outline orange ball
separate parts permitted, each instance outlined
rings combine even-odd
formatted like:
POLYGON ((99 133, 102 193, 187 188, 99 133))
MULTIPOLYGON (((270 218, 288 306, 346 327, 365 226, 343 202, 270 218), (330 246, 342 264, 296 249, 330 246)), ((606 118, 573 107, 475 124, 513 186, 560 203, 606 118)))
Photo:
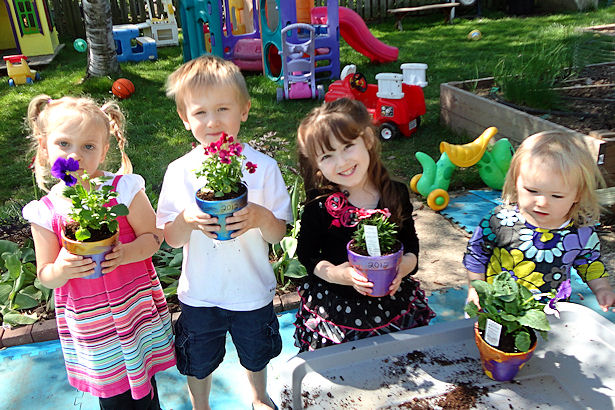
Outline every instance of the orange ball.
POLYGON ((135 91, 135 87, 133 83, 129 80, 125 78, 120 78, 113 83, 112 88, 112 93, 120 99, 124 99, 130 97, 135 91))

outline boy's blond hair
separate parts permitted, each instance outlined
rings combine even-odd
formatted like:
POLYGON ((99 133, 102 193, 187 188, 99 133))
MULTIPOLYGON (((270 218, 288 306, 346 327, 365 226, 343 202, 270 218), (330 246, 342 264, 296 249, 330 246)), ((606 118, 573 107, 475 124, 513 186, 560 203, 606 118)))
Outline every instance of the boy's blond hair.
POLYGON ((516 184, 521 166, 529 161, 536 163, 543 163, 553 168, 553 172, 559 173, 566 183, 577 187, 577 200, 571 208, 567 216, 579 225, 589 224, 598 221, 601 209, 596 192, 597 188, 604 186, 604 179, 599 170, 595 159, 591 154, 584 140, 571 134, 557 131, 546 131, 531 135, 525 139, 513 156, 505 181, 502 192, 502 197, 506 203, 516 203, 518 198, 516 184))
POLYGON ((224 86, 231 87, 236 90, 238 102, 242 105, 247 105, 250 99, 245 80, 239 69, 234 63, 212 55, 204 55, 183 64, 168 77, 166 84, 166 96, 175 100, 178 112, 183 116, 185 113, 185 96, 193 90, 214 86, 224 86))

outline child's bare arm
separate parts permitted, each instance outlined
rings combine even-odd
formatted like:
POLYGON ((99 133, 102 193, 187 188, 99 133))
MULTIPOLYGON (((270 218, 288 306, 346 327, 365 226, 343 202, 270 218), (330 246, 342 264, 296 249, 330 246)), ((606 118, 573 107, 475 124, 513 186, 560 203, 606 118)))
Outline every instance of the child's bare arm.
POLYGON ((200 230, 207 236, 213 239, 217 237, 215 233, 219 230, 218 219, 200 211, 195 207, 187 208, 183 211, 171 222, 166 223, 164 229, 164 237, 166 241, 171 247, 178 248, 183 246, 189 241, 192 230, 200 230))
POLYGON ((127 244, 118 243, 109 254, 106 255, 105 260, 101 265, 103 269, 102 273, 105 274, 110 272, 120 265, 141 261, 150 257, 159 249, 163 239, 163 231, 157 228, 155 222, 155 213, 143 189, 142 190, 136 194, 131 203, 129 208, 128 221, 133 229, 136 236, 135 240, 127 244))
POLYGON ((355 270, 349 262, 345 262, 339 265, 335 265, 328 261, 323 260, 317 264, 314 270, 314 274, 325 281, 336 284, 351 286, 358 292, 364 295, 372 293, 373 283, 369 282, 365 277, 355 270))
POLYGON ((607 278, 598 278, 587 282, 592 291, 595 295, 598 303, 604 312, 607 312, 610 307, 615 311, 615 293, 609 283, 607 278))
POLYGON ((234 213, 232 217, 226 218, 226 228, 231 231, 235 230, 231 236, 232 238, 236 238, 250 229, 255 228, 259 228, 264 239, 269 243, 277 243, 283 238, 286 232, 286 222, 275 217, 273 213, 265 207, 249 202, 247 206, 234 213))
POLYGON ((31 227, 35 248, 37 267, 37 275, 42 284, 48 288, 52 289, 62 286, 70 279, 83 277, 94 273, 95 263, 89 258, 72 254, 60 247, 56 235, 52 232, 36 224, 32 224, 31 227))

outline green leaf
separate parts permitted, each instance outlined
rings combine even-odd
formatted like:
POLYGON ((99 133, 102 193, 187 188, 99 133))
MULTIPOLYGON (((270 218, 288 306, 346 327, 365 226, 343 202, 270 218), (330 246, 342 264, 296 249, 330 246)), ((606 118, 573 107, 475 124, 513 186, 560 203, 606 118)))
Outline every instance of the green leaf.
POLYGON ((478 310, 478 308, 474 302, 471 301, 465 305, 464 310, 470 317, 474 317, 478 315, 479 308, 478 310))
POLYGON ((9 296, 12 291, 13 288, 11 284, 7 284, 4 283, 0 284, 0 305, 8 305, 9 303, 9 296))
POLYGON ((14 302, 14 308, 18 310, 22 310, 29 309, 33 308, 39 305, 40 301, 40 290, 39 292, 39 299, 34 298, 29 295, 21 293, 21 292, 16 295, 14 302))
POLYGON ((550 330, 550 326, 545 313, 541 310, 529 310, 524 315, 519 317, 518 321, 522 326, 526 326, 534 329, 546 331, 550 330))
POLYGON ((13 326, 32 324, 36 322, 38 318, 36 314, 27 315, 29 314, 20 313, 14 310, 9 310, 8 313, 3 314, 3 323, 13 326))
POLYGON ((79 228, 75 233, 76 240, 83 241, 91 237, 91 235, 88 229, 84 228, 79 228))
POLYGON ((531 341, 530 334, 526 331, 522 331, 518 333, 517 333, 515 337, 515 346, 518 350, 522 352, 526 352, 529 350, 531 341))
POLYGON ((129 211, 128 206, 127 208, 125 204, 117 204, 111 208, 111 212, 118 216, 125 216, 129 214, 129 211))
POLYGON ((2 253, 2 257, 4 261, 4 264, 9 273, 10 278, 17 279, 21 273, 21 265, 22 265, 17 253, 2 253))
POLYGON ((298 243, 297 239, 290 237, 285 237, 280 241, 280 245, 284 252, 287 253, 290 258, 294 258, 298 243))
POLYGON ((290 259, 289 262, 287 269, 286 268, 285 276, 291 278, 302 278, 308 275, 305 267, 296 259, 290 259))
POLYGON ((169 262, 169 266, 172 267, 181 267, 183 260, 183 254, 179 248, 180 252, 178 252, 174 255, 172 260, 169 262))
MULTIPOLYGON (((12 253, 16 253, 19 249, 19 245, 11 241, 5 240, 0 240, 0 255, 4 254, 5 252, 12 253)), ((0 260, 0 269, 4 269, 5 268, 4 264, 2 260, 0 260)))

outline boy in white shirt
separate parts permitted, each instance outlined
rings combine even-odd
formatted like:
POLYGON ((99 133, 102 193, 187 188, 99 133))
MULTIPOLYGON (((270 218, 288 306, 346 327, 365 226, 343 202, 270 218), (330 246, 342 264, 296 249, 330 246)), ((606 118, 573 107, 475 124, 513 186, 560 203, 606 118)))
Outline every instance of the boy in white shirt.
POLYGON ((250 101, 245 81, 238 68, 231 62, 212 56, 203 56, 181 65, 167 80, 167 95, 175 100, 179 117, 200 144, 189 153, 169 164, 163 182, 157 210, 157 227, 164 229, 165 239, 170 246, 183 248, 183 265, 178 287, 178 295, 181 305, 181 314, 176 324, 177 369, 187 376, 191 402, 194 409, 209 409, 209 396, 213 372, 224 359, 226 332, 230 332, 241 363, 247 372, 253 395, 253 409, 277 408, 266 393, 266 365, 282 351, 279 327, 273 308, 276 280, 268 258, 268 243, 277 243, 285 236, 287 221, 291 220, 290 198, 280 171, 275 160, 243 143, 244 160, 259 164, 256 173, 244 173, 243 179, 248 188, 248 205, 226 218, 227 230, 235 230, 230 241, 216 241, 217 219, 201 211, 196 204, 195 193, 205 184, 204 177, 196 178, 195 171, 204 159, 204 147, 218 140, 223 133, 237 137, 241 125, 248 117, 250 101))

